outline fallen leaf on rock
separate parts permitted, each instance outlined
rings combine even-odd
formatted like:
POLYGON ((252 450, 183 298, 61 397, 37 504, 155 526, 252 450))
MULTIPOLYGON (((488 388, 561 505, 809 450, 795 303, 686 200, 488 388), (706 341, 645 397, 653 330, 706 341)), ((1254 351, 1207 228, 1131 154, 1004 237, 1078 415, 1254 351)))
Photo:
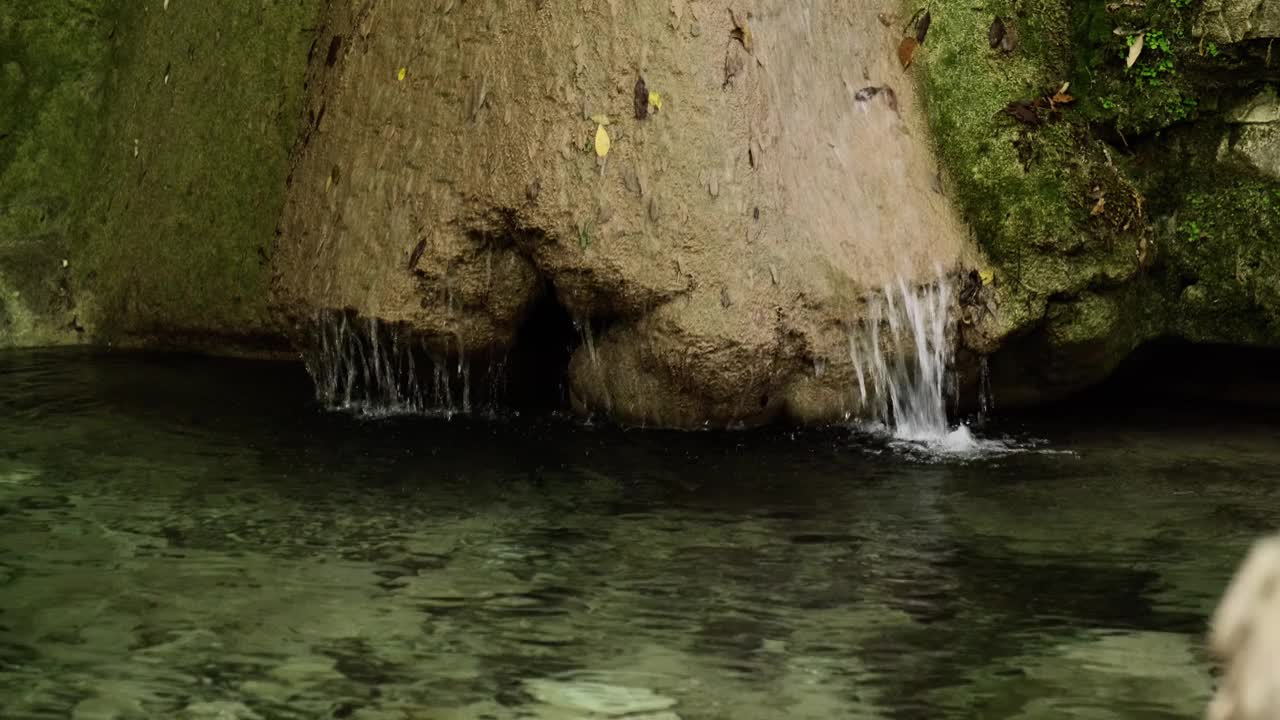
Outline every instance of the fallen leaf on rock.
POLYGON ((745 69, 746 63, 746 55, 740 46, 730 41, 726 50, 725 67, 725 77, 723 85, 726 87, 732 82, 733 78, 739 74, 745 69))
POLYGON ((611 141, 603 123, 598 125, 595 137, 595 150, 598 157, 603 158, 607 156, 609 152, 611 141))
POLYGON ((1126 68, 1132 68, 1139 58, 1144 48, 1145 33, 1140 33, 1135 38, 1130 46, 1126 62, 1126 68))
POLYGON ((1071 104, 1075 101, 1075 98, 1067 93, 1071 83, 1065 82, 1049 99, 1051 106, 1071 104))
POLYGON ((931 14, 927 9, 917 23, 916 28, 916 39, 919 44, 924 44, 931 25, 931 14))
POLYGON ((898 111, 898 102, 895 91, 889 86, 869 86, 861 89, 855 95, 855 101, 862 102, 867 102, 881 95, 885 98, 886 103, 890 109, 896 112, 898 111))
POLYGON ((643 77, 639 77, 636 82, 634 88, 634 97, 633 101, 635 117, 638 120, 644 120, 648 117, 649 99, 650 95, 643 77))
POLYGON ((904 37, 898 48, 898 57, 903 68, 908 68, 912 63, 919 44, 915 37, 904 37))
POLYGON ((661 94, 657 92, 651 91, 648 94, 648 102, 658 111, 662 111, 663 100, 661 94))
POLYGON ((734 11, 730 8, 731 19, 735 27, 731 32, 731 37, 739 41, 748 52, 753 51, 753 38, 747 22, 751 17, 749 13, 746 15, 746 19, 740 19, 734 11))
POLYGON ((983 286, 987 286, 991 285, 994 279, 994 272, 990 270, 982 270, 978 273, 983 286))
POLYGON ((412 271, 415 269, 425 250, 428 242, 423 237, 416 245, 411 253, 408 264, 408 269, 412 271))
POLYGON ((1040 125, 1042 121, 1033 102, 1031 101, 1022 100, 1009 103, 1004 110, 1005 114, 1009 115, 1018 121, 1028 125, 1036 126, 1040 125))
POLYGON ((1005 38, 1007 30, 1004 22, 998 15, 994 20, 989 29, 988 36, 989 45, 991 49, 997 49, 1005 38))
POLYGON ((397 76, 397 80, 401 82, 405 80, 407 73, 407 67, 401 67, 398 71, 397 76))

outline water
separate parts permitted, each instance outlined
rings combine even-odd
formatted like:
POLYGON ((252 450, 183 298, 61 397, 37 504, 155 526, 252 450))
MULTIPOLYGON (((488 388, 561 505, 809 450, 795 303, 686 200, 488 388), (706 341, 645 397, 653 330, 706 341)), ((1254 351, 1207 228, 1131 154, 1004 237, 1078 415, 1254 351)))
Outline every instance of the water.
POLYGON ((894 438, 935 446, 945 450, 967 450, 975 447, 967 428, 951 428, 947 416, 945 398, 945 380, 952 358, 953 323, 950 318, 950 309, 955 299, 946 277, 941 274, 934 283, 912 288, 902 280, 867 298, 866 315, 849 333, 850 355, 855 369, 858 397, 862 407, 871 409, 874 421, 892 429, 894 438))
POLYGON ((302 369, 173 358, 9 352, 0 358, 0 718, 49 718, 498 718, 673 717, 696 719, 1198 718, 1212 690, 1211 666, 1202 649, 1206 618, 1251 540, 1274 529, 1280 508, 1280 429, 1273 419, 1210 410, 1097 408, 990 426, 983 433, 1044 451, 924 461, 880 439, 843 430, 673 434, 588 428, 568 420, 370 419, 319 411, 302 369))
MULTIPOLYGON (((322 311, 311 321, 303 355, 307 369, 314 381, 316 398, 326 407, 371 417, 382 417, 410 414, 448 416, 472 411, 470 364, 459 340, 455 360, 430 352, 422 339, 406 327, 382 322, 375 318, 360 318, 353 313, 322 311)), ((497 391, 505 371, 500 363, 491 367, 493 390, 497 391)))

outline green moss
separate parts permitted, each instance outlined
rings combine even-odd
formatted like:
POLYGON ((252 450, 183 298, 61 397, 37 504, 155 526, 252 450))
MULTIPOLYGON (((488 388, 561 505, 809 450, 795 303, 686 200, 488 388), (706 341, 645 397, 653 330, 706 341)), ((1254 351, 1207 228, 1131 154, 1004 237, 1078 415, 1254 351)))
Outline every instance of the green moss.
POLYGON ((1169 281, 1161 288, 1172 311, 1168 319, 1172 332, 1191 340, 1261 344, 1280 344, 1280 183, 1236 171, 1195 175, 1182 183, 1182 195, 1176 198, 1176 231, 1167 234, 1164 260, 1169 281))
POLYGON ((79 338, 80 323, 99 329, 102 340, 163 334, 255 337, 267 331, 267 261, 283 197, 289 151, 297 134, 307 56, 318 0, 284 0, 268 3, 170 3, 116 0, 39 1, 0 5, 0 287, 8 320, 0 326, 0 345, 60 342, 79 338))
POLYGON ((0 344, 28 344, 48 342, 64 331, 74 338, 75 332, 67 329, 75 309, 63 261, 69 259, 83 212, 84 187, 96 150, 96 129, 102 101, 108 49, 107 38, 115 22, 115 2, 86 0, 79 2, 6 3, 0 9, 0 288, 10 321, 0 328, 0 344))
MULTIPOLYGON (((1136 214, 1130 184, 1110 166, 1101 148, 1071 107, 1055 113, 1043 112, 1044 124, 1033 127, 1018 122, 1003 112, 1008 104, 1054 93, 1068 76, 1072 65, 1069 3, 1043 0, 1014 7, 997 4, 983 10, 952 2, 933 9, 934 18, 920 72, 932 130, 938 141, 938 152, 953 181, 958 202, 984 250, 1002 271, 999 284, 1006 307, 1036 307, 1049 297, 1075 294, 1093 285, 1121 283, 1136 271, 1134 238, 1119 231, 1136 214), (1020 38, 1013 52, 1006 54, 988 47, 988 29, 999 14, 1020 38), (1093 214, 1099 189, 1110 198, 1101 216, 1093 214)), ((1019 314, 1014 323, 1035 321, 1034 313, 1019 314)))
POLYGON ((82 262, 76 264, 78 283, 94 291, 101 327, 110 334, 189 333, 259 334, 267 330, 268 259, 284 194, 288 155, 298 129, 306 58, 313 34, 314 0, 271 3, 174 3, 164 12, 158 3, 130 5, 113 45, 113 77, 94 179, 82 262))
POLYGON ((1074 0, 1076 59, 1072 84, 1081 100, 1080 110, 1094 121, 1114 126, 1121 135, 1129 137, 1157 132, 1174 124, 1194 119, 1202 105, 1204 58, 1211 53, 1216 58, 1218 48, 1203 48, 1189 33, 1195 10, 1193 0, 1155 0, 1147 3, 1117 4, 1099 0, 1074 0), (1144 46, 1132 67, 1126 67, 1130 49, 1141 35, 1144 46))

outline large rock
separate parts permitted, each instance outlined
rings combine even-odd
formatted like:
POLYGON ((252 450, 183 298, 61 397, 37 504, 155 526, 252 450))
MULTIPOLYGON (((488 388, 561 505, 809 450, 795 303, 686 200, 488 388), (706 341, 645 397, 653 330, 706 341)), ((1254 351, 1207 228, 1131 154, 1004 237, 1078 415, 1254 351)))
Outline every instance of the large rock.
POLYGON ((268 311, 269 257, 284 195, 288 157, 298 130, 305 66, 317 2, 257 3, 163 2, 159 0, 86 0, 79 2, 0 3, 0 277, 0 346, 81 342, 168 344, 219 352, 282 347, 268 311))
POLYGON ((1280 3, 1275 0, 1205 0, 1196 19, 1193 29, 1194 34, 1221 43, 1232 43, 1253 39, 1280 37, 1280 3))
POLYGON ((1192 39, 1191 16, 1164 3, 1114 4, 1032 0, 1017 15, 1000 20, 957 3, 935 6, 928 50, 917 61, 933 133, 959 205, 991 262, 991 293, 965 312, 961 335, 970 376, 984 354, 1000 406, 1036 404, 1066 396, 1105 379, 1137 346, 1160 337, 1234 345, 1280 346, 1280 190, 1274 89, 1260 89, 1272 76, 1264 58, 1266 43, 1225 44, 1269 33, 1272 2, 1206 3, 1201 19, 1213 15, 1231 27, 1230 40, 1192 39), (1126 36, 1141 27, 1159 29, 1133 65, 1126 68, 1126 36), (1019 42, 991 47, 1002 27, 1019 42))
POLYGON ((1237 157, 1259 173, 1280 180, 1280 103, 1274 87, 1268 86, 1256 94, 1229 110, 1224 116, 1227 122, 1235 127, 1230 142, 1230 150, 1237 157))
POLYGON ((627 422, 684 427, 764 422, 785 413, 811 420, 833 420, 855 409, 847 335, 867 293, 900 276, 917 283, 954 269, 966 253, 965 232, 942 196, 913 87, 895 58, 900 34, 877 21, 878 3, 774 0, 748 8, 719 1, 603 4, 588 10, 569 0, 508 4, 376 1, 332 3, 309 74, 308 129, 295 157, 275 265, 275 304, 303 343, 315 318, 343 310, 394 324, 414 334, 432 355, 499 357, 517 342, 534 304, 552 299, 587 332, 568 366, 573 402, 582 412, 601 412, 627 422), (606 158, 597 157, 593 143, 601 116, 612 144, 606 158), (661 110, 648 105, 647 91, 661 94, 661 110))

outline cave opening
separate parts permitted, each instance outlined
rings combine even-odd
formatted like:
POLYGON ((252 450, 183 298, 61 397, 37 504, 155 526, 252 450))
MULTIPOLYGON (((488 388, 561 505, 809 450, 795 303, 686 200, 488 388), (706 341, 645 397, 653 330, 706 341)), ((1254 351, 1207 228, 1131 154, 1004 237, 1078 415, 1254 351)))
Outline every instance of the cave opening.
POLYGON ((1172 412, 1194 409, 1202 413, 1223 412, 1251 415, 1256 413, 1273 414, 1280 408, 1280 348, 1254 347, 1220 344, 1199 344, 1173 338, 1163 338, 1144 343, 1126 357, 1106 380, 1063 401, 1056 407, 1086 409, 1095 413, 1100 409, 1119 409, 1137 407, 1168 410, 1172 412))
POLYGON ((546 287, 528 311, 517 332, 512 346, 501 361, 503 376, 501 380, 505 385, 493 400, 496 405, 519 411, 555 412, 568 408, 569 386, 569 363, 574 352, 584 339, 572 315, 558 300, 554 287, 548 281, 546 287))

